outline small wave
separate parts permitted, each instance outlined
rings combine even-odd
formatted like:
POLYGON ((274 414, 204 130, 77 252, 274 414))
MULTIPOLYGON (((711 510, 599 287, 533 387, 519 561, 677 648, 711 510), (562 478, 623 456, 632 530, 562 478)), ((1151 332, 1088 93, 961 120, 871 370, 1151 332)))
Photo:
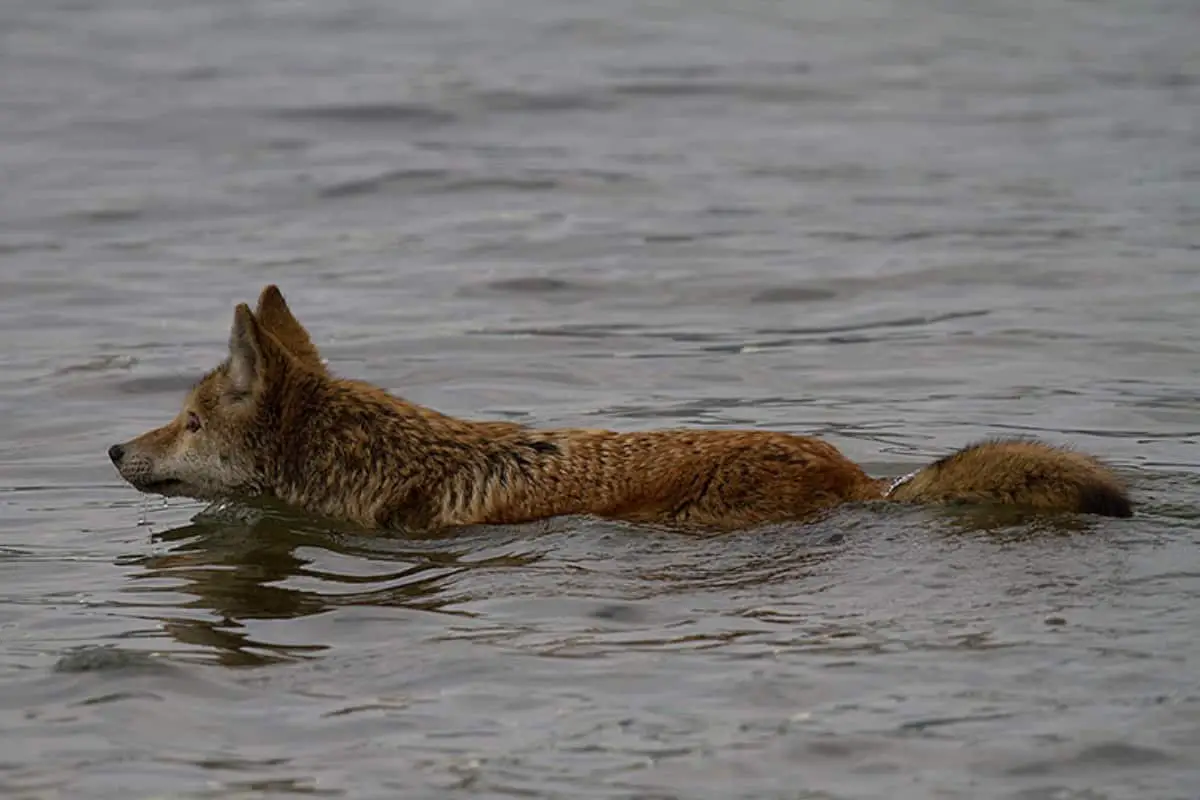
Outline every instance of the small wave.
POLYGON ((356 104, 335 104, 281 108, 268 112, 272 116, 288 120, 307 121, 327 121, 358 124, 391 125, 437 125, 450 124, 458 120, 457 115, 449 111, 424 104, 406 103, 360 103, 356 104))

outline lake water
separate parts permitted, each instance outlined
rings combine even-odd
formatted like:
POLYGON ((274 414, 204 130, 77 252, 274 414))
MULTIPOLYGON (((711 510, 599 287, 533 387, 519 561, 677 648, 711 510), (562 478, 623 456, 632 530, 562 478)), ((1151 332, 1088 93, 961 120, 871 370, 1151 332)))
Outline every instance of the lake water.
POLYGON ((180 2, 53 0, 0 6, 0 796, 19 798, 1017 798, 1024 800, 1195 798, 1200 792, 1200 48, 1200 6, 1190 0, 690 2, 180 2), (104 450, 173 416, 189 384, 222 357, 233 307, 277 281, 337 372, 374 381, 445 412, 555 426, 762 426, 825 436, 878 475, 897 475, 982 435, 1033 434, 1104 456, 1128 478, 1140 507, 1132 521, 916 509, 849 509, 820 524, 701 539, 576 518, 422 538, 330 531, 287 511, 144 500, 116 477, 104 450))

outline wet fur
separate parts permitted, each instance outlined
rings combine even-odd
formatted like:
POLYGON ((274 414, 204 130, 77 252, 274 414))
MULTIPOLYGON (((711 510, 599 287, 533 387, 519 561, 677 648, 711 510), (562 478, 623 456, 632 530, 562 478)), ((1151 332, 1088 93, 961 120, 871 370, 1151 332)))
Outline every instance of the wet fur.
POLYGON ((590 429, 536 429, 512 423, 458 419, 406 401, 368 383, 333 377, 275 285, 264 288, 255 313, 242 303, 235 311, 227 359, 192 388, 177 419, 109 451, 122 476, 141 491, 206 499, 272 496, 311 512, 373 528, 427 529, 470 524, 517 523, 572 513, 693 529, 732 530, 773 522, 810 520, 827 510, 849 502, 885 500, 921 504, 995 503, 1047 510, 1129 517, 1133 510, 1123 485, 1108 468, 1092 457, 1032 440, 994 440, 975 443, 932 464, 890 492, 888 481, 872 478, 830 444, 814 438, 769 431, 680 429, 625 433, 590 429), (188 421, 194 413, 201 428, 189 432, 188 421))

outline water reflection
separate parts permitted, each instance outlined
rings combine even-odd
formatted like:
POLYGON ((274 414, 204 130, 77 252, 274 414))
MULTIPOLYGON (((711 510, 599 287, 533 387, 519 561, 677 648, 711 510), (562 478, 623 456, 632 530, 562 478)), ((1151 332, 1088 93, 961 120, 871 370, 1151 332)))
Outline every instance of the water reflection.
MULTIPOLYGON (((395 533, 369 535, 278 508, 221 507, 201 513, 188 524, 152 535, 159 552, 131 555, 119 562, 134 569, 123 591, 141 596, 137 608, 159 625, 150 636, 166 634, 192 652, 197 648, 227 666, 250 666, 318 657, 327 649, 322 628, 287 626, 289 642, 276 641, 278 627, 255 626, 255 621, 306 618, 345 608, 398 608, 457 617, 437 624, 435 638, 503 641, 509 646, 531 645, 538 652, 576 648, 591 652, 611 645, 673 647, 685 642, 722 645, 739 636, 764 636, 761 614, 775 610, 774 587, 792 586, 821 574, 849 546, 888 539, 907 521, 921 520, 939 536, 981 536, 1001 542, 1080 534, 1103 528, 1104 522, 1076 515, 1048 515, 996 507, 917 508, 887 504, 857 504, 810 526, 774 526, 733 535, 693 536, 590 520, 560 519, 542 525, 489 527, 418 536, 395 533), (675 607, 673 598, 716 592, 751 592, 761 597, 750 615, 735 615, 721 624, 675 607), (521 586, 507 611, 489 603, 488 619, 481 619, 479 601, 511 594, 521 586), (646 617, 625 613, 628 601, 657 609, 646 617), (606 596, 610 600, 584 608, 568 598, 606 596), (516 570, 497 580, 482 577, 484 570, 516 570), (528 590, 532 565, 537 563, 537 591, 528 590), (620 597, 612 596, 613 580, 624 586, 620 597), (505 617, 519 611, 520 625, 505 617), (580 637, 580 616, 588 633, 580 637)), ((854 629, 811 630, 791 626, 807 642, 859 635, 854 629)))
POLYGON ((328 648, 322 644, 278 644, 255 639, 246 629, 250 621, 308 617, 348 606, 395 607, 469 617, 471 613, 454 607, 471 598, 457 587, 456 578, 473 568, 527 564, 538 556, 507 555, 466 561, 471 549, 469 541, 458 547, 453 536, 421 539, 357 535, 273 508, 255 509, 226 507, 198 515, 191 523, 154 534, 151 540, 168 551, 133 555, 117 560, 121 565, 139 567, 123 591, 141 595, 162 596, 161 603, 176 609, 209 611, 209 619, 181 615, 149 617, 162 623, 162 630, 182 644, 211 651, 222 665, 247 666, 312 657, 328 648))
POLYGON ((1096 532, 1106 525, 1106 519, 1097 516, 1065 513, 1055 513, 995 505, 960 505, 935 510, 939 518, 939 530, 944 533, 960 535, 967 534, 985 534, 996 542, 1011 542, 1034 541, 1054 536, 1065 537, 1096 532))

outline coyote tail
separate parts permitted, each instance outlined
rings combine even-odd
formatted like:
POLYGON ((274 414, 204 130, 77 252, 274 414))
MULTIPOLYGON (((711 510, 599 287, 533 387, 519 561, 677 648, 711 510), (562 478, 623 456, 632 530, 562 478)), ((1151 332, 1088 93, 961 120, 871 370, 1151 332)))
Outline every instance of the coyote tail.
POLYGON ((1121 518, 1132 516, 1132 505, 1124 485, 1108 467, 1093 457, 1037 441, 1011 439, 976 442, 894 482, 885 492, 885 498, 899 502, 923 504, 943 504, 988 503, 1019 506, 1036 509, 1089 513, 1121 518))

